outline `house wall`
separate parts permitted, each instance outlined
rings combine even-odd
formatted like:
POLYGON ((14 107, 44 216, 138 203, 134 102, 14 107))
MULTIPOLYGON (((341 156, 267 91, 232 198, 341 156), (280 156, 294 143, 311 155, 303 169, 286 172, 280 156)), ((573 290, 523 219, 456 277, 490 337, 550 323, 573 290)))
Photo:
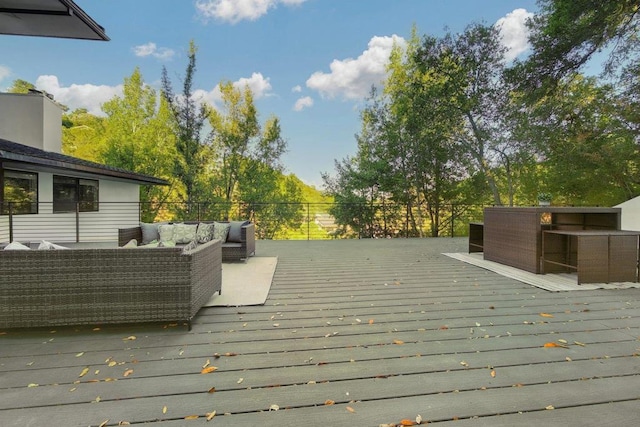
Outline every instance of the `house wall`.
MULTIPOLYGON (((99 199, 100 203, 98 212, 80 212, 76 222, 76 213, 53 213, 52 194, 53 173, 40 172, 38 185, 39 197, 39 213, 35 215, 13 215, 13 241, 36 243, 42 240, 64 243, 77 241, 84 242, 117 242, 117 229, 139 225, 139 185, 130 183, 103 179, 99 180, 99 199)), ((9 216, 1 216, 0 221, 0 242, 9 240, 9 216)))
POLYGON ((52 152, 61 153, 62 129, 62 110, 56 103, 41 93, 18 94, 8 93, 0 93, 0 137, 10 141, 22 144, 52 152))
POLYGON ((640 231, 640 197, 636 197, 620 204, 614 207, 621 208, 621 229, 626 230, 640 231))

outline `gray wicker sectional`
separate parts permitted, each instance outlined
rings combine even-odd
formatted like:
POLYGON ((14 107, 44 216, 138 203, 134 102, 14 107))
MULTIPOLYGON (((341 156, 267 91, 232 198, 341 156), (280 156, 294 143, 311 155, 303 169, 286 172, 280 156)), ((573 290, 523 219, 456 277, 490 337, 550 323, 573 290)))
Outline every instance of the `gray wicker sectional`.
MULTIPOLYGON (((255 255, 255 224, 248 221, 218 221, 221 223, 229 223, 233 226, 237 226, 239 231, 237 239, 229 239, 223 242, 221 246, 222 250, 222 262, 246 261, 251 256, 255 255)), ((118 230, 118 245, 123 246, 134 238, 138 243, 143 242, 143 234, 142 227, 138 226, 136 227, 124 228, 118 230)), ((196 222, 192 222, 186 221, 185 224, 199 224, 196 222)), ((201 221, 204 223, 212 223, 215 221, 201 221)))
POLYGON ((138 248, 39 250, 0 250, 0 328, 13 328, 87 324, 91 325, 125 323, 154 322, 186 322, 190 325, 191 320, 216 291, 221 293, 221 240, 213 240, 186 252, 179 248, 138 248))

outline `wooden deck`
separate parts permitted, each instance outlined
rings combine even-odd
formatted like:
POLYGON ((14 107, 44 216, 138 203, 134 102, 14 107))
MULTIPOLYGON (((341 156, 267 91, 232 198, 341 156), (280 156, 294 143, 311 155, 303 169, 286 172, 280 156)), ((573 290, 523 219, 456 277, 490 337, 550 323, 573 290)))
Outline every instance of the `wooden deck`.
POLYGON ((265 306, 202 309, 189 332, 183 325, 140 325, 113 327, 0 332, 0 426, 114 426, 122 423, 168 426, 206 425, 207 414, 217 413, 210 426, 393 426, 420 416, 423 424, 466 426, 560 425, 565 426, 636 425, 640 416, 640 289, 551 293, 440 254, 466 251, 467 239, 421 239, 326 241, 258 241, 257 255, 280 257, 270 294, 265 306), (206 367, 217 367, 212 373, 200 373, 206 367))

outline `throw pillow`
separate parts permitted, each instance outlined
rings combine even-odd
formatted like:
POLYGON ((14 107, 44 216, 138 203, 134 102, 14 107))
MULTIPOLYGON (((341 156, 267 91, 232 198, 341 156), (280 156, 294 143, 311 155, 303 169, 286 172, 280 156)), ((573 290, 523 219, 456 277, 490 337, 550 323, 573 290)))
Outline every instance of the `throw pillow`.
POLYGON ((145 223, 141 222, 140 224, 142 235, 142 239, 141 244, 146 244, 150 243, 154 240, 160 240, 159 231, 159 225, 167 223, 145 223))
POLYGON ((230 228, 230 223, 215 222, 214 225, 213 239, 219 239, 223 243, 227 241, 230 228))
POLYGON ((242 241, 242 235, 241 230, 242 226, 250 223, 250 221, 230 221, 230 227, 227 239, 228 242, 232 242, 241 243, 242 241))
POLYGON ((121 247, 124 248, 135 248, 139 245, 137 245, 137 240, 135 239, 131 239, 130 241, 123 246, 121 247))
POLYGON ((4 250, 29 250, 31 249, 27 246, 19 242, 12 242, 5 246, 4 250))
POLYGON ((180 223, 174 225, 173 236, 173 241, 179 244, 185 244, 190 242, 196 239, 197 224, 188 224, 180 223))
POLYGON ((161 224, 158 226, 159 238, 160 242, 165 242, 174 241, 174 226, 176 225, 168 224, 161 224))
POLYGON ((42 240, 38 247, 38 250, 52 250, 63 249, 67 249, 69 248, 63 246, 52 243, 45 240, 42 240))
POLYGON ((183 247, 182 253, 186 253, 193 250, 197 248, 198 245, 196 240, 192 240, 192 241, 183 247))
POLYGON ((214 233, 214 225, 216 224, 210 223, 199 223, 197 227, 196 237, 197 243, 205 243, 213 239, 214 233))

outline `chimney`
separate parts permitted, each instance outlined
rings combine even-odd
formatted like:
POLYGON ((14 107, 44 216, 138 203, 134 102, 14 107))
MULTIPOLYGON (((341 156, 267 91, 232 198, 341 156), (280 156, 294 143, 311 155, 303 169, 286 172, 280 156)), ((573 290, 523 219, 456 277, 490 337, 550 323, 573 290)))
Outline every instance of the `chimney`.
POLYGON ((50 96, 38 91, 31 91, 27 94, 9 93, 0 93, 0 137, 7 140, 51 152, 62 153, 62 109, 53 100, 50 96))

